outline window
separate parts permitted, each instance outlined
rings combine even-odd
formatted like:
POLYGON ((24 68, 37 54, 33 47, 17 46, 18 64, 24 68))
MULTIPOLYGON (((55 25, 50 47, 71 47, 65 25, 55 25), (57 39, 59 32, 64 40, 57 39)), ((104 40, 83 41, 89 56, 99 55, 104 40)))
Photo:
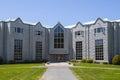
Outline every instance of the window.
POLYGON ((54 30, 54 48, 64 48, 64 33, 63 29, 59 26, 54 30))
POLYGON ((22 47, 23 41, 18 39, 15 39, 14 42, 14 60, 22 60, 22 47))
POLYGON ((94 33, 100 33, 105 32, 105 28, 96 28, 95 30, 94 28, 94 33))
POLYGON ((76 42, 76 60, 81 60, 82 58, 82 41, 78 41, 80 42, 76 42))
POLYGON ((42 31, 36 31, 36 35, 42 35, 42 31))
POLYGON ((23 33, 23 28, 15 27, 15 32, 19 33, 23 33))
POLYGON ((94 33, 97 33, 97 29, 94 29, 94 33))
POLYGON ((103 39, 98 39, 100 40, 95 40, 95 54, 96 60, 103 60, 104 59, 103 56, 103 39))
POLYGON ((76 31, 75 34, 76 36, 80 36, 80 35, 84 36, 84 31, 76 31))
POLYGON ((42 60, 42 42, 38 41, 36 43, 36 60, 42 60))
POLYGON ((103 32, 103 28, 98 28, 97 31, 98 33, 103 32))

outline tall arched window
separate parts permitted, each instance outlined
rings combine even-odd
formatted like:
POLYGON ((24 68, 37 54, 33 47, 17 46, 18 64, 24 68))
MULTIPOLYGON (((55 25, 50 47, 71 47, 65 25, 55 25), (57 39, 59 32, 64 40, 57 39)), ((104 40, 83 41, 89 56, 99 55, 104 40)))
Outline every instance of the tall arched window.
POLYGON ((59 26, 54 30, 54 48, 64 48, 64 33, 63 29, 59 26))

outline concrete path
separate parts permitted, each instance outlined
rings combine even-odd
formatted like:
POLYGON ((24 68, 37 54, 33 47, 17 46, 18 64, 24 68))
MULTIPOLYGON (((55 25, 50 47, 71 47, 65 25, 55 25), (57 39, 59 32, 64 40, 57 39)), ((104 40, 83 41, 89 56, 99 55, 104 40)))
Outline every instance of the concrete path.
POLYGON ((77 80, 77 79, 70 70, 69 67, 73 66, 71 65, 70 65, 67 63, 51 63, 48 65, 46 65, 48 68, 45 73, 40 80, 77 80))

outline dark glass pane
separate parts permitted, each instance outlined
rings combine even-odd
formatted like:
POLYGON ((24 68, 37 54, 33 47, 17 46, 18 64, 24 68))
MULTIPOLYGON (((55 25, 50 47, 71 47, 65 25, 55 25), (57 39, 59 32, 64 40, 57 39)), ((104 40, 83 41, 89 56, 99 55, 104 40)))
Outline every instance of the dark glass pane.
POLYGON ((61 46, 61 42, 63 45, 64 39, 64 33, 63 29, 59 26, 54 30, 54 48, 64 48, 61 46), (57 45, 56 46, 56 44, 57 44, 57 45))
POLYGON ((58 35, 57 33, 54 33, 54 36, 55 38, 59 36, 58 35))
POLYGON ((57 27, 54 31, 54 33, 57 33, 58 32, 58 28, 57 27))
POLYGON ((20 33, 20 28, 17 28, 17 32, 20 33))
POLYGON ((100 33, 100 28, 97 28, 97 33, 100 33))
POLYGON ((14 60, 22 60, 22 40, 16 39, 14 41, 14 60))
POLYGON ((61 37, 61 33, 58 33, 58 37, 61 37))
POLYGON ((61 44, 61 48, 64 48, 64 44, 61 44))
POLYGON ((62 45, 58 44, 58 48, 61 48, 61 46, 62 45))
POLYGON ((78 41, 80 42, 76 42, 76 58, 77 60, 81 60, 82 58, 82 41, 78 41))
POLYGON ((97 28, 97 33, 103 32, 103 28, 97 28))
POLYGON ((42 60, 42 42, 38 41, 36 43, 36 60, 42 60))
POLYGON ((61 37, 64 37, 64 33, 61 33, 61 37))
POLYGON ((59 37, 58 39, 58 43, 60 43, 61 39, 59 37))
POLYGON ((103 56, 103 39, 98 39, 100 40, 95 40, 95 54, 96 60, 103 60, 104 59, 103 56))
POLYGON ((54 39, 54 43, 57 43, 58 40, 56 39, 54 39))
POLYGON ((56 46, 58 45, 54 43, 54 48, 59 48, 56 46))
POLYGON ((96 33, 96 29, 94 29, 94 33, 96 33))
POLYGON ((81 31, 78 31, 78 35, 81 35, 80 32, 81 31))
POLYGON ((64 43, 64 39, 61 39, 61 43, 64 43))

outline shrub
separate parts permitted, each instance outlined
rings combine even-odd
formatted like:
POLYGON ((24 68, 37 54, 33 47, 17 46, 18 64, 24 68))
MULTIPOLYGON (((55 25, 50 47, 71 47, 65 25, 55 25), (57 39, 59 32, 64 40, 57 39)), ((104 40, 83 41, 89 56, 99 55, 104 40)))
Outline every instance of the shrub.
POLYGON ((102 62, 102 64, 108 64, 108 62, 102 62))
POLYGON ((112 60, 112 64, 116 65, 120 65, 120 55, 115 55, 112 60))
POLYGON ((43 59, 42 62, 45 63, 49 60, 43 59))
POLYGON ((4 63, 3 62, 3 60, 1 56, 0 57, 0 64, 4 63))
POLYGON ((86 62, 89 63, 93 63, 93 60, 91 59, 87 59, 86 62))
POLYGON ((81 61, 82 63, 86 63, 87 60, 86 59, 82 59, 81 61))
POLYGON ((71 60, 69 61, 71 62, 78 62, 74 59, 73 59, 71 60))
POLYGON ((32 63, 32 61, 30 60, 24 60, 24 63, 32 63))
POLYGON ((9 62, 7 63, 11 64, 15 64, 16 63, 15 60, 9 60, 9 62))

